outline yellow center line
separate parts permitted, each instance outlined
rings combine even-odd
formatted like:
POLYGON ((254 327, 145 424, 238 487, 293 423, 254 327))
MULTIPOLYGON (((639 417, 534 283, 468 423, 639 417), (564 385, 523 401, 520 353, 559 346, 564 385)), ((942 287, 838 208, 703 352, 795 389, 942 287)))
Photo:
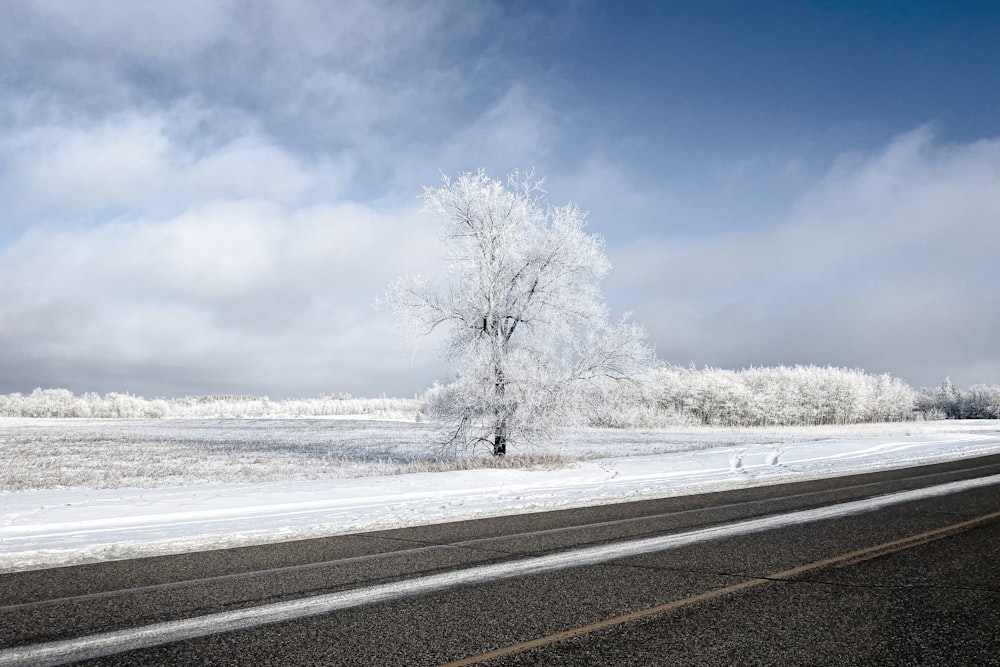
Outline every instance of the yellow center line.
POLYGON ((848 566, 945 538, 974 526, 1000 517, 999 511, 936 529, 803 565, 762 577, 750 579, 737 584, 712 590, 682 599, 556 633, 532 640, 507 646, 485 653, 446 663, 439 667, 463 667, 514 654, 578 637, 647 617, 671 611, 682 607, 716 598, 823 568, 848 566))

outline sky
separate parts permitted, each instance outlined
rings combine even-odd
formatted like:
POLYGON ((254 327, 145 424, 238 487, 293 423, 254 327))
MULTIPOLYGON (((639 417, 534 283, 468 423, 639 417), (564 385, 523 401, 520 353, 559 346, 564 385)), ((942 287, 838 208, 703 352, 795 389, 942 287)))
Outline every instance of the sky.
POLYGON ((574 202, 589 213, 589 231, 604 238, 612 269, 603 287, 612 314, 633 313, 664 363, 731 368, 779 364, 825 364, 892 373, 915 386, 1000 384, 1000 4, 988 2, 466 1, 175 0, 160 2, 34 0, 0 3, 0 394, 57 386, 80 392, 129 392, 149 397, 203 394, 267 395, 276 398, 346 393, 357 396, 414 395, 451 372, 432 340, 409 342, 376 300, 398 275, 439 270, 437 222, 421 209, 420 192, 446 176, 483 168, 496 177, 524 168, 545 176, 550 203, 574 202))

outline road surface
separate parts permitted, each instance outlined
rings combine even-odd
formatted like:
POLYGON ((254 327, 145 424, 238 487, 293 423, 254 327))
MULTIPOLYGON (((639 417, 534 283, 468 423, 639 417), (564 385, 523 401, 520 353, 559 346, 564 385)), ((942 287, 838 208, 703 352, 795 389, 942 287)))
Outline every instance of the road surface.
POLYGON ((0 575, 0 665, 58 664, 123 665, 459 665, 851 664, 1000 665, 1000 455, 909 469, 710 494, 455 523, 264 546, 0 575))

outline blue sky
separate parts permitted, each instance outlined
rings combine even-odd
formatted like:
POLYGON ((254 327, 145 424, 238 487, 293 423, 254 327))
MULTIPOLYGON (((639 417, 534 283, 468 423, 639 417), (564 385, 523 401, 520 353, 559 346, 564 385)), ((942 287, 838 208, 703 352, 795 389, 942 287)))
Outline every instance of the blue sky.
POLYGON ((993 2, 409 2, 201 1, 72 3, 44 0, 0 5, 0 392, 29 391, 37 386, 161 395, 224 393, 306 396, 327 393, 411 395, 447 373, 430 340, 414 349, 396 335, 391 316, 372 307, 376 297, 400 273, 435 270, 436 224, 420 211, 419 192, 446 175, 483 167, 496 176, 524 167, 546 175, 551 202, 573 201, 590 212, 590 230, 604 237, 613 268, 604 289, 613 312, 633 311, 665 362, 728 367, 784 363, 834 364, 896 374, 914 385, 1000 383, 1000 261, 1000 6, 993 2))

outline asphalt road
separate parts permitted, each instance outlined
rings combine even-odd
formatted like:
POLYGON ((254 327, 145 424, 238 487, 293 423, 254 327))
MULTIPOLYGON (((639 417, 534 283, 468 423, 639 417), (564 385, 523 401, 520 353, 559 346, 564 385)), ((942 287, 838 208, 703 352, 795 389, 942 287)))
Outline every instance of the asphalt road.
POLYGON ((1000 483, 867 511, 504 579, 442 585, 401 597, 217 633, 208 615, 327 600, 335 593, 462 576, 476 566, 520 567, 538 557, 684 534, 1000 473, 1000 455, 939 465, 770 487, 338 537, 283 544, 0 575, 0 664, 32 664, 10 650, 192 618, 208 634, 91 658, 87 665, 439 665, 453 661, 487 665, 1000 665, 1000 483), (474 660, 492 651, 500 654, 484 662, 474 660))

